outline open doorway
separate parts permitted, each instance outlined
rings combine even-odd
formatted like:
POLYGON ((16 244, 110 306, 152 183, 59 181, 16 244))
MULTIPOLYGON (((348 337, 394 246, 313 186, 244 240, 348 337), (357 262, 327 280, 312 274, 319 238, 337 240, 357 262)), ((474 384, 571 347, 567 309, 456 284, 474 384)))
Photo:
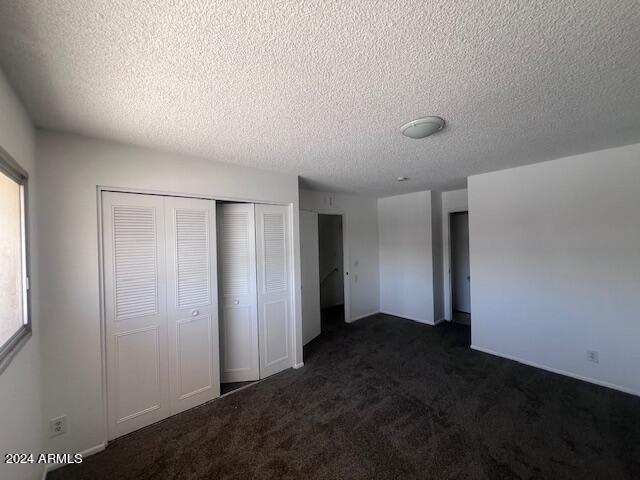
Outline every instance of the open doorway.
POLYGON ((312 211, 300 210, 301 287, 302 313, 302 337, 304 346, 322 333, 326 333, 342 323, 350 321, 349 281, 348 260, 347 225, 345 213, 320 214, 312 211))
POLYGON ((456 212, 450 214, 450 240, 451 250, 450 254, 451 264, 450 268, 451 274, 452 310, 452 321, 467 325, 471 324, 470 280, 469 243, 469 225, 468 212, 456 212))
POLYGON ((343 241, 343 215, 331 214, 318 214, 319 276, 320 301, 321 313, 321 330, 325 331, 335 325, 345 321, 345 306, 344 283, 345 279, 343 241))

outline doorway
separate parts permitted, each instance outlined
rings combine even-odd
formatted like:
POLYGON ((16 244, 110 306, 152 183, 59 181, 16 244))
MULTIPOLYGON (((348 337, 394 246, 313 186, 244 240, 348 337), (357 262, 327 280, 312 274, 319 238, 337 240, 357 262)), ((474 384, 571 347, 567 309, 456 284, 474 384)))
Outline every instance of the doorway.
POLYGON ((350 314, 348 270, 348 239, 346 215, 342 213, 321 214, 312 211, 300 210, 300 229, 302 288, 302 329, 303 345, 307 344, 323 332, 327 332, 331 327, 350 320, 350 314))
POLYGON ((467 325, 471 324, 470 278, 469 245, 469 223, 468 212, 456 212, 450 214, 450 237, 451 253, 450 251, 451 264, 450 268, 451 274, 452 310, 452 321, 467 325))
POLYGON ((345 322, 345 312, 344 307, 345 303, 344 286, 345 274, 344 270, 343 231, 343 215, 329 214, 318 214, 319 274, 320 301, 321 313, 321 330, 326 331, 334 325, 345 322))

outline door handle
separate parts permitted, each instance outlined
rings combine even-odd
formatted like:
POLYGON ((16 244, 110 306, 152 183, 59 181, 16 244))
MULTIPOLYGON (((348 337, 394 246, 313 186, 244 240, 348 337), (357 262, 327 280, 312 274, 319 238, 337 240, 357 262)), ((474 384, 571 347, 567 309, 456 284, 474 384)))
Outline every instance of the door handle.
POLYGON ((240 301, 239 303, 239 300, 234 300, 233 303, 235 305, 239 305, 240 301))
POLYGON ((192 310, 191 314, 193 317, 198 316, 200 312, 197 310, 192 310))

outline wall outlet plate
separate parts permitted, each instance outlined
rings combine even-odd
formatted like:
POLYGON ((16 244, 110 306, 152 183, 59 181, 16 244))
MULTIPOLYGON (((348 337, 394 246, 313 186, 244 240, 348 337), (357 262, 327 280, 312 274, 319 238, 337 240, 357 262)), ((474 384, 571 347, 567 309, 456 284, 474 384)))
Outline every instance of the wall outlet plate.
POLYGON ((599 363, 599 352, 597 351, 588 350, 587 353, 587 361, 594 363, 599 363))
POLYGON ((50 433, 50 437, 54 437, 66 433, 67 429, 67 415, 63 415, 58 417, 50 419, 49 424, 50 433))

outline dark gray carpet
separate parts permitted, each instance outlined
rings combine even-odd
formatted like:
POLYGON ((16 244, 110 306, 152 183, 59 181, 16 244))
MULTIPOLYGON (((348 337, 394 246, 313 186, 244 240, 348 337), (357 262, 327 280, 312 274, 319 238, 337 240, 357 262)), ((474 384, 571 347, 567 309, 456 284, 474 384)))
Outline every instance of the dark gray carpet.
POLYGON ((228 396, 116 440, 103 452, 74 465, 52 472, 50 479, 260 479, 275 478, 302 479, 607 479, 640 478, 640 398, 599 387, 470 350, 468 327, 446 323, 435 328, 381 314, 349 325, 338 323, 325 325, 326 331, 305 349, 305 368, 287 371, 228 396))

